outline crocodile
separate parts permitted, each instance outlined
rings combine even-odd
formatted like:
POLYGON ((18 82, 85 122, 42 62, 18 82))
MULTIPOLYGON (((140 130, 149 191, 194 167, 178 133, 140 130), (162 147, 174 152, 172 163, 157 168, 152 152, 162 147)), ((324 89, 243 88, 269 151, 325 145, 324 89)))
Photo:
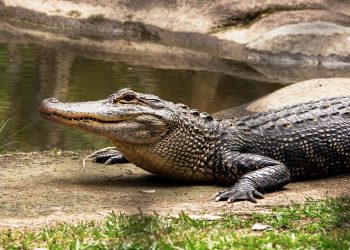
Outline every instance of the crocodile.
POLYGON ((121 89, 104 100, 84 102, 63 103, 53 98, 42 101, 38 108, 42 117, 66 125, 82 129, 108 137, 113 143, 116 149, 101 151, 93 155, 92 160, 108 164, 130 162, 147 171, 167 178, 197 182, 220 183, 231 186, 227 189, 220 191, 213 196, 216 201, 226 200, 230 202, 242 200, 257 202, 256 198, 263 198, 263 194, 278 190, 290 182, 305 179, 309 179, 350 172, 350 97, 341 97, 325 99, 295 105, 246 116, 233 120, 227 119, 219 120, 204 112, 200 112, 183 104, 176 104, 161 99, 154 95, 138 93, 129 89, 121 89))

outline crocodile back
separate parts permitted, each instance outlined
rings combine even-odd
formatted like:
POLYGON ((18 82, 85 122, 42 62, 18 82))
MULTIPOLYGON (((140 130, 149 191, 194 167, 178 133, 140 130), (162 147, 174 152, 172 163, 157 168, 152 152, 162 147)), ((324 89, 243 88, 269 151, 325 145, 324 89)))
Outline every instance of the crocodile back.
POLYGON ((284 163, 291 171, 292 179, 302 179, 345 172, 349 172, 350 168, 350 97, 337 97, 339 98, 324 99, 317 101, 285 107, 241 118, 235 122, 235 131, 236 143, 240 144, 240 151, 250 153, 268 156, 284 163))

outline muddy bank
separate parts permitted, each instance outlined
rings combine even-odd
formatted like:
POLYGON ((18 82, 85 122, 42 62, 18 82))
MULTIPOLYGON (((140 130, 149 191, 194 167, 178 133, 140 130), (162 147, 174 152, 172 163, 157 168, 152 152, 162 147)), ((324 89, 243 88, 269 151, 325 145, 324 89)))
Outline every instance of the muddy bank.
POLYGON ((349 76, 350 58, 350 42, 347 38, 350 34, 350 5, 341 0, 275 1, 258 1, 242 2, 237 0, 204 2, 200 1, 134 1, 123 0, 103 1, 68 1, 54 0, 46 1, 38 0, 29 2, 21 0, 10 1, 4 0, 0 6, 0 29, 15 36, 26 37, 32 40, 53 43, 57 46, 74 46, 79 49, 100 51, 110 54, 123 55, 125 59, 157 67, 200 68, 207 70, 221 70, 235 74, 249 76, 251 72, 271 81, 290 82, 320 77, 349 76), (245 63, 249 71, 235 67, 234 60, 245 63))
POLYGON ((165 215, 176 215, 182 211, 193 215, 208 214, 220 214, 231 211, 242 214, 249 214, 253 212, 269 213, 272 206, 288 205, 294 202, 301 203, 310 198, 316 200, 343 195, 350 195, 350 175, 339 176, 325 179, 301 182, 289 184, 281 191, 268 194, 256 204, 245 202, 229 204, 225 202, 214 202, 210 197, 222 187, 215 185, 204 185, 174 182, 157 177, 142 170, 131 164, 126 164, 107 166, 89 163, 85 172, 81 166, 81 159, 89 152, 69 152, 53 151, 40 153, 19 153, 0 156, 1 163, 0 170, 0 226, 5 227, 27 226, 32 227, 59 221, 70 221, 100 219, 112 211, 130 214, 142 212, 149 214, 154 212, 165 215))

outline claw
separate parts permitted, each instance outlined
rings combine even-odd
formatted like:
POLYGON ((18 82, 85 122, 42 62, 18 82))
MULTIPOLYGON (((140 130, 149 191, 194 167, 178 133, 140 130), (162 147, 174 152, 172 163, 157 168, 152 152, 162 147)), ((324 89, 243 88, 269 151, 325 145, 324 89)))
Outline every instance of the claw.
POLYGON ((264 195, 258 191, 256 190, 254 190, 253 193, 255 197, 262 199, 264 199, 264 195))
POLYGON ((212 198, 214 198, 227 191, 225 190, 221 190, 219 191, 212 196, 212 198))
POLYGON ((223 200, 223 199, 224 198, 219 196, 215 198, 216 203, 217 202, 223 200))
POLYGON ((105 165, 110 165, 113 159, 112 157, 108 159, 104 164, 105 165))
POLYGON ((258 203, 257 202, 256 198, 263 198, 263 195, 255 189, 251 190, 241 189, 237 189, 236 187, 232 187, 231 189, 224 191, 220 191, 214 195, 215 201, 219 201, 228 200, 226 201, 230 203, 236 201, 247 200, 254 203, 258 203))
POLYGON ((248 200, 254 203, 257 203, 257 201, 254 197, 253 191, 249 191, 248 193, 247 191, 247 196, 248 200))
POLYGON ((213 195, 212 194, 212 198, 216 198, 220 193, 218 192, 213 195))

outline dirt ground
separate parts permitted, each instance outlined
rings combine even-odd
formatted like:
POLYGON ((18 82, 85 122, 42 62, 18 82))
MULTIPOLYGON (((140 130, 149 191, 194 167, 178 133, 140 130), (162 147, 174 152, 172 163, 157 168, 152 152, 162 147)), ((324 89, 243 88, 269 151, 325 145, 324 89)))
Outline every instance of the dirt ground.
POLYGON ((167 215, 175 215, 182 211, 192 215, 218 215, 231 211, 242 214, 249 214, 254 211, 266 213, 270 212, 272 206, 280 205, 284 206, 293 202, 302 203, 308 198, 319 200, 324 198, 350 194, 350 174, 346 175, 319 180, 308 181, 289 184, 281 191, 268 194, 256 204, 245 202, 232 203, 212 201, 211 195, 224 187, 213 185, 205 185, 182 183, 166 180, 146 172, 131 164, 126 164, 106 166, 100 164, 88 163, 84 172, 81 165, 82 159, 88 152, 68 152, 54 151, 41 153, 21 153, 0 155, 0 227, 37 227, 62 221, 73 221, 97 219, 102 219, 112 211, 129 214, 141 212, 145 214, 155 213, 167 215))

